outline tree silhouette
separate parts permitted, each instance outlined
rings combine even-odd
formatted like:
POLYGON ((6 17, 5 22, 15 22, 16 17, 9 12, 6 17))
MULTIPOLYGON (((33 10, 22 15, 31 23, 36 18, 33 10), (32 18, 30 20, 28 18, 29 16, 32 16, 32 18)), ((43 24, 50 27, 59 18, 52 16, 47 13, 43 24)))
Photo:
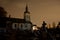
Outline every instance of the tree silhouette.
POLYGON ((1 8, 0 6, 0 17, 6 17, 7 13, 2 6, 1 8))
POLYGON ((60 22, 58 22, 57 28, 60 28, 60 22))

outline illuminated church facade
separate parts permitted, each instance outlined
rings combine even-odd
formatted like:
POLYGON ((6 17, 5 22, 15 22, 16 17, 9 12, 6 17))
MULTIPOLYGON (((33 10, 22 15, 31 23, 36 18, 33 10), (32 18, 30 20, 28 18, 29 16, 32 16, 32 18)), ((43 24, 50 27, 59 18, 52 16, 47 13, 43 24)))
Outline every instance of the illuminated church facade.
POLYGON ((27 4, 25 10, 24 14, 24 18, 23 19, 15 18, 11 18, 10 16, 8 17, 0 17, 0 27, 6 27, 7 29, 11 29, 18 30, 16 29, 23 30, 32 30, 32 26, 33 26, 32 22, 30 20, 30 12, 28 11, 28 7, 27 4))
POLYGON ((30 12, 28 11, 28 7, 27 4, 25 10, 24 15, 24 19, 19 19, 23 22, 18 23, 20 22, 13 23, 12 28, 15 29, 26 30, 31 30, 32 28, 32 22, 30 20, 30 12))

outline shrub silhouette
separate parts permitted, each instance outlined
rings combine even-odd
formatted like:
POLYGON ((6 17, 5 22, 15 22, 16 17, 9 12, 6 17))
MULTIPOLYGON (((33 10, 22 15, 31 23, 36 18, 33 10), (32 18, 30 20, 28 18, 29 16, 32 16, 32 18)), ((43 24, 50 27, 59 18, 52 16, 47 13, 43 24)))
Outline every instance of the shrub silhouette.
POLYGON ((0 7, 0 17, 6 17, 7 16, 7 12, 5 11, 3 7, 0 7))

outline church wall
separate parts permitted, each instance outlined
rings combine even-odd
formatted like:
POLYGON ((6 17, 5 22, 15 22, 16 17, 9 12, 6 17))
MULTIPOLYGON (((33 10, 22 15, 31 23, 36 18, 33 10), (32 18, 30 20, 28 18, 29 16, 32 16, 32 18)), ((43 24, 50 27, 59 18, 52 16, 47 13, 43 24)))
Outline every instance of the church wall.
POLYGON ((12 25, 12 29, 16 29, 23 30, 31 30, 31 24, 29 23, 13 23, 12 25))

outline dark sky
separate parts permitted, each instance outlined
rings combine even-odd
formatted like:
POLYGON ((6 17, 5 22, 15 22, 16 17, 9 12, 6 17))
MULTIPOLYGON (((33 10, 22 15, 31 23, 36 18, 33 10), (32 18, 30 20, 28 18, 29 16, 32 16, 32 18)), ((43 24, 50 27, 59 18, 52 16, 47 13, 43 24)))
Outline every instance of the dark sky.
POLYGON ((25 9, 26 3, 28 3, 29 10, 31 14, 31 20, 33 23, 38 25, 39 27, 42 23, 42 21, 46 21, 49 25, 49 23, 53 24, 51 23, 54 22, 56 23, 60 21, 60 0, 0 0, 0 6, 4 7, 5 9, 8 13, 8 15, 11 14, 11 17, 22 18, 23 18, 23 16, 25 9))

